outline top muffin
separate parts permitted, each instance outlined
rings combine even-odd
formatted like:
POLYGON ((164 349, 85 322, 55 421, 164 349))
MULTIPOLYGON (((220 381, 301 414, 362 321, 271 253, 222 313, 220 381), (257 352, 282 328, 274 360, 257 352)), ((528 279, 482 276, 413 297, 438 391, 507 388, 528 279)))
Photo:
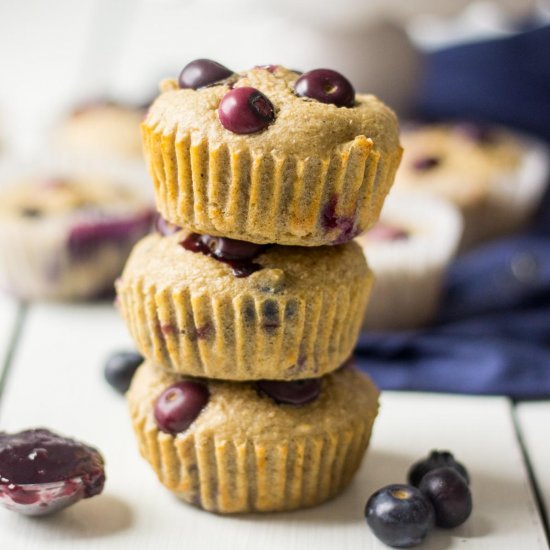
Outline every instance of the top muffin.
POLYGON ((327 70, 312 71, 303 75, 280 66, 257 67, 238 75, 208 60, 198 60, 185 67, 178 81, 168 80, 162 83, 162 92, 152 106, 142 126, 146 156, 155 187, 158 209, 168 221, 198 232, 261 243, 313 246, 346 242, 374 223, 393 180, 401 155, 396 117, 392 111, 372 95, 355 94, 352 85, 340 74, 327 70))

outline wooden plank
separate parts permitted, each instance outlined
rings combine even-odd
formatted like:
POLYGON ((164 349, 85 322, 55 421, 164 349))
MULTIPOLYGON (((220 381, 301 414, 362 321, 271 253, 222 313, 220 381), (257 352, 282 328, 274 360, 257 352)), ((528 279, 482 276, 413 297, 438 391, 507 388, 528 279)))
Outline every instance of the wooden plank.
POLYGON ((550 401, 521 403, 516 406, 516 410, 517 420, 523 442, 530 461, 540 495, 547 515, 546 520, 550 525, 550 446, 548 438, 550 422, 550 401))
POLYGON ((470 468, 475 504, 474 515, 463 527, 450 532, 437 531, 422 548, 433 550, 467 548, 486 550, 542 549, 547 547, 514 432, 509 405, 505 399, 386 393, 371 450, 351 488, 335 500, 317 508, 294 513, 223 518, 197 510, 176 500, 159 485, 147 464, 138 455, 123 400, 102 381, 102 361, 111 350, 123 348, 129 343, 122 323, 109 306, 38 305, 29 311, 0 414, 3 429, 13 430, 42 424, 97 445, 106 456, 108 480, 104 495, 79 504, 49 519, 31 520, 0 509, 2 547, 13 549, 141 549, 222 548, 229 550, 331 549, 380 550, 388 548, 375 539, 363 521, 363 506, 369 494, 386 483, 403 481, 410 464, 433 448, 450 448, 470 468))
POLYGON ((14 337, 16 333, 19 308, 18 302, 4 294, 0 293, 0 381, 2 377, 3 370, 6 366, 8 357, 14 337))

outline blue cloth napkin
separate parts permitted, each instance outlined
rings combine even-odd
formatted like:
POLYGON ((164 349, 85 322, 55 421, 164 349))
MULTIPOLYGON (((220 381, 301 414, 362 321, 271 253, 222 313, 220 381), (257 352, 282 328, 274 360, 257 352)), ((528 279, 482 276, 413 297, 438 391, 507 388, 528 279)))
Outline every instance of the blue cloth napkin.
MULTIPOLYGON (((550 197, 547 196, 531 229, 523 234, 487 244, 459 257, 450 267, 439 317, 433 326, 419 331, 363 334, 358 344, 356 355, 359 367, 368 372, 382 389, 435 391, 474 394, 498 394, 521 398, 550 397, 550 197)), ((533 133, 550 141, 550 25, 507 38, 450 48, 428 55, 419 104, 419 114, 435 119, 462 118, 498 122, 533 133)))

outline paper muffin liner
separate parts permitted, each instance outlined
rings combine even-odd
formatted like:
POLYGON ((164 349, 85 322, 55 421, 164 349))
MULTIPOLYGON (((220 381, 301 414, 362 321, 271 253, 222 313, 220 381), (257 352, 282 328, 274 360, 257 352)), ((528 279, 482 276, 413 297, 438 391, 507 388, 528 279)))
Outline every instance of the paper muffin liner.
POLYGON ((499 175, 489 186, 484 200, 462 206, 462 213, 464 220, 464 231, 460 246, 460 250, 466 250, 482 242, 518 232, 528 223, 535 211, 547 186, 550 173, 549 151, 547 147, 533 139, 521 136, 517 136, 522 147, 520 163, 516 170, 499 175))
POLYGON ((363 409, 346 419, 344 429, 341 422, 337 422, 338 429, 331 429, 323 415, 311 416, 311 422, 321 425, 313 434, 303 433, 299 424, 282 438, 274 438, 266 434, 249 437, 218 435, 215 429, 190 429, 175 436, 159 431, 152 417, 152 412, 138 402, 131 389, 128 397, 132 422, 141 455, 152 467, 161 483, 185 501, 209 511, 224 514, 233 514, 255 512, 280 512, 315 506, 339 494, 351 481, 361 462, 368 445, 378 406, 376 399, 368 400, 378 392, 370 382, 372 394, 364 394, 363 409))
MULTIPOLYGON (((290 286, 282 293, 258 291, 256 285, 239 287, 237 291, 220 291, 214 272, 210 284, 205 270, 205 283, 196 290, 182 278, 176 285, 167 285, 162 280, 152 281, 150 275, 136 277, 131 271, 132 258, 116 286, 120 310, 136 346, 145 357, 166 370, 189 375, 231 380, 278 379, 288 380, 318 377, 337 368, 352 354, 360 329, 372 282, 372 273, 366 268, 336 285, 330 284, 305 290, 290 286)), ((266 272, 266 284, 277 282, 266 272)), ((147 259, 145 247, 142 252, 133 252, 147 259)), ((199 255, 201 261, 216 261, 199 255)), ((286 269, 283 263, 274 272, 286 269)), ((249 278, 262 274, 263 269, 249 278)), ((258 288, 264 284, 258 279, 258 288)))
POLYGON ((317 246, 347 241, 375 223, 400 161, 402 151, 400 147, 390 154, 383 154, 373 149, 373 141, 362 135, 335 149, 329 158, 308 157, 304 159, 275 152, 266 153, 250 150, 234 150, 225 144, 212 146, 207 141, 193 142, 190 135, 165 127, 158 121, 153 127, 143 122, 142 133, 146 160, 154 185, 157 207, 164 218, 175 224, 197 232, 260 243, 275 243, 288 245, 317 246))
POLYGON ((357 239, 362 245, 375 279, 362 329, 370 331, 418 328, 430 322, 436 314, 442 290, 443 277, 447 267, 455 254, 460 240, 463 224, 458 210, 450 203, 442 199, 416 194, 402 193, 388 198, 381 215, 381 222, 409 232, 408 238, 385 241, 370 240, 365 235, 357 239))

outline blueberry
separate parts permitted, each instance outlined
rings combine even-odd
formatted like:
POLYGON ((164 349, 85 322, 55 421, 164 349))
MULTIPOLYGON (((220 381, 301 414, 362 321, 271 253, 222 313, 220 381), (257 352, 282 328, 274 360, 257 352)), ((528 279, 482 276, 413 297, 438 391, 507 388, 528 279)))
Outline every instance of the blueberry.
POLYGON ((419 488, 432 503, 435 513, 436 523, 439 527, 450 528, 456 527, 465 522, 470 515, 472 510, 472 497, 467 483, 463 476, 453 468, 447 467, 443 467, 431 471, 424 475, 420 484, 419 488))
POLYGON ((413 161, 412 166, 415 170, 420 171, 427 171, 433 169, 441 164, 441 159, 437 157, 429 156, 424 156, 426 157, 421 157, 413 161))
POLYGON ((184 88, 198 89, 218 82, 232 75, 233 71, 218 63, 212 60, 206 59, 197 59, 186 65, 181 72, 178 80, 180 88, 184 88))
POLYGON ((257 391, 270 397, 278 404, 287 404, 297 406, 304 405, 313 401, 319 396, 321 389, 321 380, 317 378, 307 379, 292 381, 281 381, 263 380, 255 383, 257 391))
POLYGON ((463 476, 467 483, 469 483, 469 476, 467 470, 460 462, 456 461, 452 453, 448 451, 441 451, 433 450, 428 457, 413 464, 408 473, 408 482, 413 486, 418 487, 424 475, 435 469, 445 467, 449 467, 454 469, 463 476))
POLYGON ((123 351, 114 353, 108 357, 104 367, 104 374, 105 378, 110 385, 121 394, 125 394, 129 387, 134 374, 137 369, 144 359, 139 353, 132 351, 123 351))
POLYGON ((162 392, 155 403, 154 410, 154 414, 157 425, 161 431, 168 433, 175 434, 185 431, 194 421, 208 402, 209 398, 209 390, 205 384, 198 382, 187 380, 172 385, 162 392))
POLYGON ((228 260, 243 260, 255 258, 262 250, 266 246, 248 242, 232 239, 225 237, 217 237, 206 235, 201 235, 201 240, 207 247, 210 251, 212 255, 219 259, 228 260))
POLYGON ((339 107, 353 107, 355 100, 355 91, 352 85, 344 76, 337 72, 329 69, 317 69, 304 73, 296 82, 294 88, 296 95, 303 97, 308 97, 324 103, 328 103, 333 104, 339 107))
POLYGON ((390 546, 400 548, 407 548, 420 544, 432 527, 434 522, 434 512, 429 500, 417 488, 403 484, 393 484, 384 487, 377 491, 368 500, 365 509, 365 515, 367 523, 373 532, 381 541, 390 546))
POLYGON ((266 128, 275 119, 275 113, 273 105, 270 101, 263 93, 256 89, 251 87, 241 87, 230 90, 222 99, 218 108, 218 114, 221 124, 228 130, 234 133, 241 134, 248 134, 257 132, 266 128))

